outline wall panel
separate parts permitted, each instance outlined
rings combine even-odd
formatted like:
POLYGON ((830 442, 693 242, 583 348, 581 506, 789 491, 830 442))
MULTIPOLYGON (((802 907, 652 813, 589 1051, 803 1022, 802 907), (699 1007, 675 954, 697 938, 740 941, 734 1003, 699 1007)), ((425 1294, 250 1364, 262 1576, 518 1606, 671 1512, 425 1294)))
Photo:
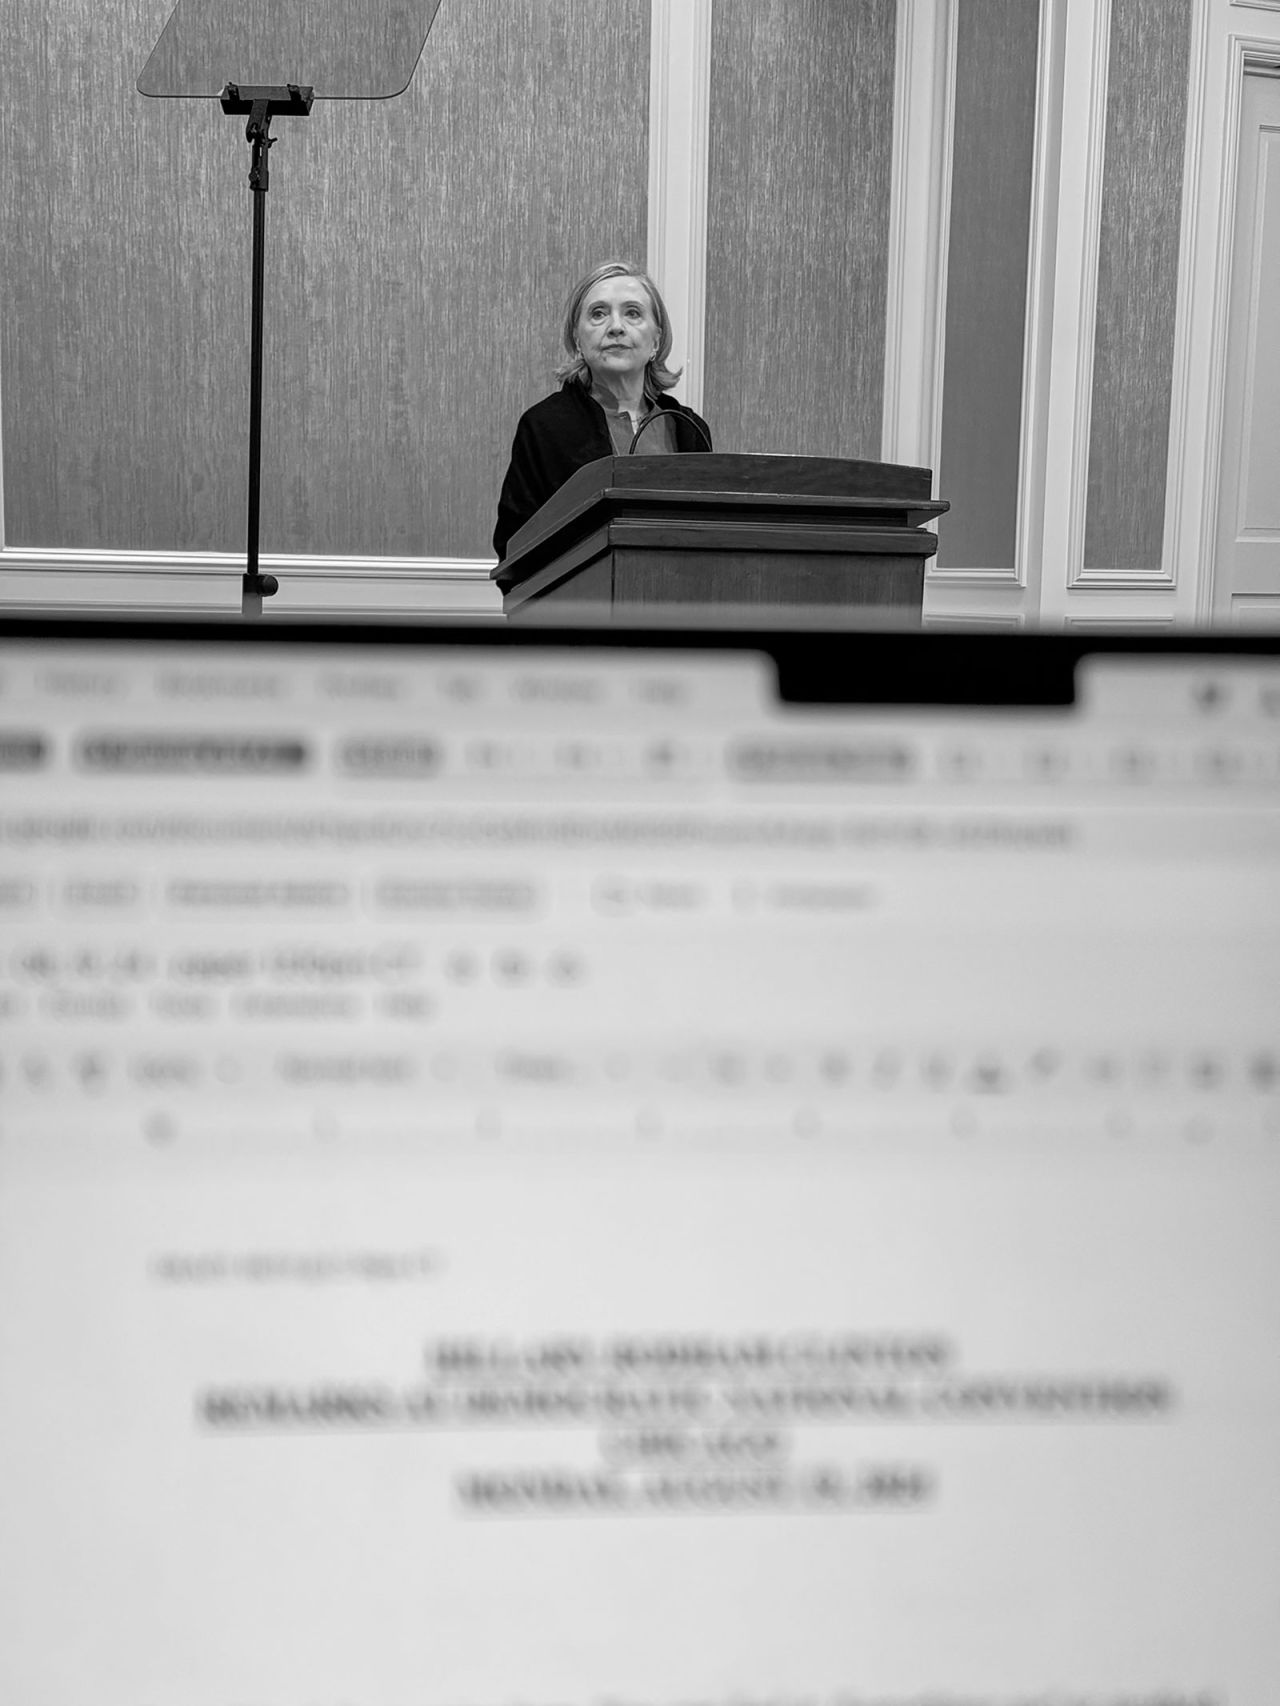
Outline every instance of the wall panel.
MULTIPOLYGON (((592 262, 619 251, 643 258, 647 169, 648 3, 634 0, 444 0, 416 78, 398 102, 318 104, 308 120, 276 120, 268 214, 262 542, 264 551, 449 556, 484 555, 516 414, 551 386, 559 308, 568 283, 592 262)), ((6 543, 10 545, 235 551, 243 544, 251 208, 242 122, 224 117, 215 101, 152 102, 135 95, 132 84, 169 10, 169 0, 55 0, 8 11, 6 97, 0 112, 0 317, 6 543)))
POLYGON ((878 457, 880 452, 892 125, 895 4, 888 0, 720 0, 714 12, 709 159, 705 408, 719 449, 878 457))
POLYGON ((1280 220, 1280 63, 1249 69, 1242 79, 1225 364, 1217 536, 1213 568, 1214 618, 1231 621, 1280 610, 1280 220))
POLYGON ((940 525, 939 568, 993 571, 1015 579, 1028 269, 1039 31, 1038 0, 958 0, 942 422, 937 488, 953 507, 940 525))
POLYGON ((1191 11, 1190 0, 1113 0, 1111 25, 1084 559, 1084 571, 1161 571, 1174 347, 1191 11))

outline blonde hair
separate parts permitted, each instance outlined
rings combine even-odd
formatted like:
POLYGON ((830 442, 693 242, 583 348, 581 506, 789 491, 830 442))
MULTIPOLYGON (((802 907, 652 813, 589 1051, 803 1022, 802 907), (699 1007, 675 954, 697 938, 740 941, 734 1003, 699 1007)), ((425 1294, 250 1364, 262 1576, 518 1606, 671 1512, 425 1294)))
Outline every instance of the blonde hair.
POLYGON ((672 346, 672 333, 666 306, 656 285, 646 271, 620 261, 601 263, 579 281, 567 299, 562 330, 562 339, 565 355, 554 372, 563 385, 575 383, 589 389, 591 382, 590 369, 578 349, 576 339, 577 324, 588 293, 606 279, 614 277, 634 277, 643 285, 649 297, 659 332, 657 349, 645 368, 645 390, 653 396, 673 388, 679 380, 682 369, 671 370, 666 365, 672 346))

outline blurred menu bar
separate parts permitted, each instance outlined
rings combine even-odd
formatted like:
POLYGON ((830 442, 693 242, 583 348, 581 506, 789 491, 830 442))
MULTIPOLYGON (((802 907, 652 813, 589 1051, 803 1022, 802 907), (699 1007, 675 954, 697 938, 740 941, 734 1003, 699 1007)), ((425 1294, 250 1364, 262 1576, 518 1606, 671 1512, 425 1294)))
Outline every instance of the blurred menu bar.
POLYGON ((857 1099, 948 1095, 981 1100, 1171 1099, 1189 1110, 1222 1098, 1280 1098, 1280 1048, 1271 1042, 1136 1043, 1033 1041, 1021 1043, 941 1036, 930 1038, 840 1038, 787 1045, 743 1037, 704 1042, 639 1045, 623 1039, 531 1044, 279 1042, 255 1047, 114 1042, 56 1044, 37 1040, 0 1050, 0 1083, 8 1094, 38 1099, 67 1092, 100 1098, 158 1091, 178 1098, 210 1089, 252 1095, 356 1091, 469 1099, 515 1091, 727 1099, 746 1106, 760 1099, 857 1099))
MULTIPOLYGON (((289 642, 267 657, 231 657, 223 646, 134 643, 115 646, 28 643, 0 652, 0 703, 110 708, 161 706, 266 712, 326 707, 390 711, 412 709, 602 715, 641 708, 680 716, 779 710, 775 665, 764 653, 689 650, 681 652, 542 650, 535 656, 498 647, 344 646, 339 657, 331 648, 289 642)), ((1118 656, 1085 657, 1078 667, 1074 720, 1115 721, 1280 724, 1280 667, 1270 659, 1118 656)))
POLYGON ((6 652, 0 668, 0 704, 189 709, 215 707, 229 715, 251 711, 269 724, 271 712, 343 707, 363 712, 421 710, 456 714, 460 711, 595 716, 645 709, 681 717, 758 710, 774 701, 774 671, 769 659, 749 653, 611 654, 594 659, 579 652, 540 651, 536 660, 501 649, 431 650, 413 646, 344 647, 339 661, 328 648, 286 644, 272 660, 230 660, 222 646, 119 646, 106 658, 101 647, 64 642, 46 648, 35 642, 6 652))
POLYGON ((63 751, 53 736, 0 728, 0 772, 55 777, 74 769, 85 775, 121 779, 284 783, 324 777, 369 792, 373 785, 407 791, 554 783, 567 789, 589 790, 602 783, 658 789, 728 783, 756 796, 769 789, 866 792, 943 785, 949 790, 1007 787, 1048 792, 1082 788, 1132 792, 1155 788, 1274 789, 1280 782, 1280 727, 1270 736, 1223 729, 1201 737, 1156 733, 1141 737, 1038 726, 994 729, 969 726, 957 717, 944 730, 895 727, 831 728, 797 734, 784 729, 690 733, 678 725, 640 733, 515 729, 285 733, 94 729, 76 733, 63 751))

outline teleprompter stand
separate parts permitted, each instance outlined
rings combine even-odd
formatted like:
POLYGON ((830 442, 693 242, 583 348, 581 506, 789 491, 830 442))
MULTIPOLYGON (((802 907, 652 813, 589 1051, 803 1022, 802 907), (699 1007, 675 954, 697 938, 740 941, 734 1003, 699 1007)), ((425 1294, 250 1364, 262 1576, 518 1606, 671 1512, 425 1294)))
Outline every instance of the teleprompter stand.
POLYGON ((245 617, 261 617, 263 600, 279 590, 276 576, 259 572, 265 251, 265 200, 269 187, 270 125, 275 117, 308 117, 315 99, 390 99, 404 92, 413 75, 441 0, 329 0, 179 0, 136 83, 141 95, 163 98, 219 98, 224 113, 247 117, 245 137, 251 148, 249 183, 253 199, 247 542, 240 609, 245 617), (296 74, 305 65, 314 80, 305 84, 296 74))
POLYGON ((269 180, 269 151, 276 140, 269 135, 271 120, 277 116, 308 116, 314 100, 314 88, 295 85, 242 87, 228 82, 220 97, 223 112, 232 115, 248 115, 245 136, 251 148, 249 183, 253 201, 250 364, 248 497, 246 571, 242 578, 241 611, 246 618, 262 615, 262 599, 279 591, 276 576, 259 573, 263 345, 263 313, 265 266, 265 211, 269 180))

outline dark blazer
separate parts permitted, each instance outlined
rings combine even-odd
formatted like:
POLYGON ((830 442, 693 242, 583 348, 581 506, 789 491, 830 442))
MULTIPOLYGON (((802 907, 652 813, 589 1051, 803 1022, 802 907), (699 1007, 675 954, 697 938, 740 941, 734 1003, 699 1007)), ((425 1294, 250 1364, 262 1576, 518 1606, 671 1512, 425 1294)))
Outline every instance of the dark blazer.
MULTIPOLYGON (((518 421, 510 462, 501 490, 493 544, 500 562, 505 556, 508 540, 579 467, 615 454, 604 411, 582 386, 572 381, 525 412, 518 421)), ((657 406, 672 414, 677 451, 693 452, 711 449, 710 432, 700 417, 664 392, 657 398, 657 406)))

